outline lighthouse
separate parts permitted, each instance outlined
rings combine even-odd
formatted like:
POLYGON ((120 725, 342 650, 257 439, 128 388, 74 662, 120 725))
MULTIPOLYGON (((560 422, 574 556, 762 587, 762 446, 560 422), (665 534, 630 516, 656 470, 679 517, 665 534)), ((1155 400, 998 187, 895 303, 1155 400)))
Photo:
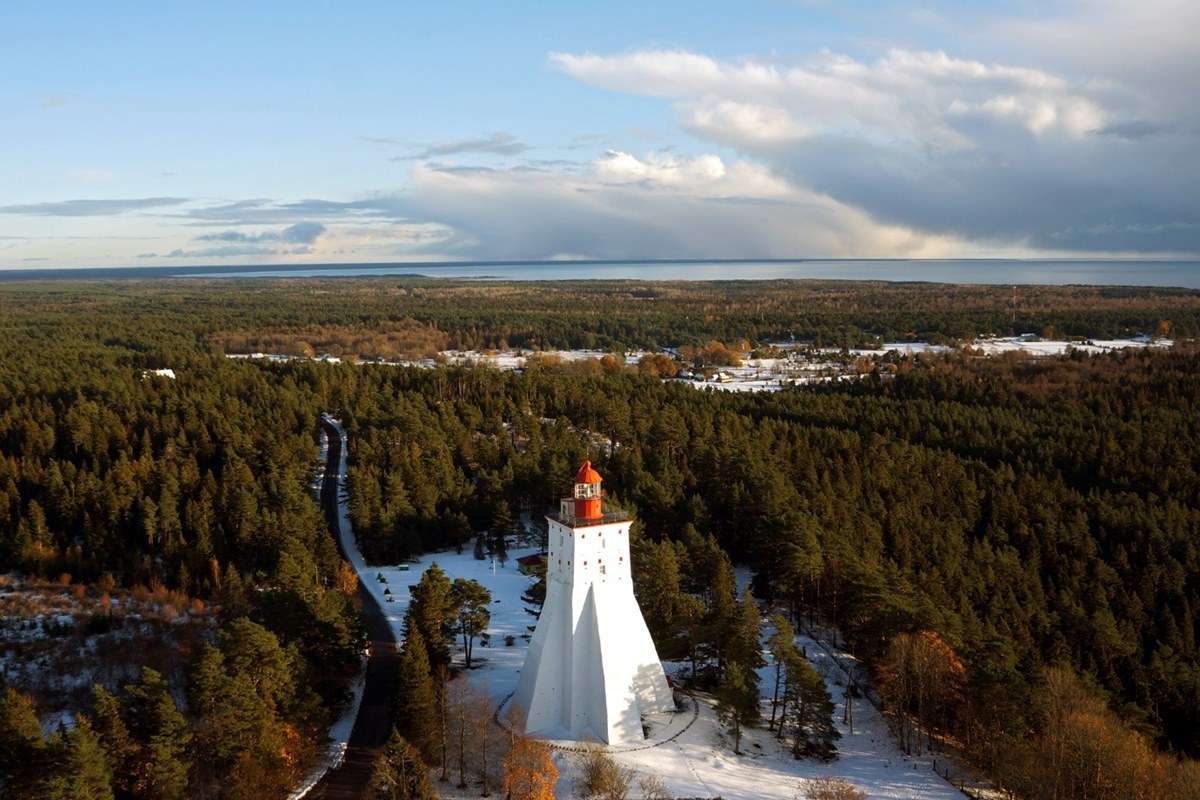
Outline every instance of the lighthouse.
POLYGON ((525 733, 549 738, 596 739, 613 746, 643 741, 642 715, 675 709, 662 666, 632 590, 629 543, 630 517, 622 512, 604 510, 600 474, 585 460, 576 476, 573 496, 561 500, 558 513, 547 516, 549 528, 545 601, 521 673, 514 701, 525 713, 525 733))

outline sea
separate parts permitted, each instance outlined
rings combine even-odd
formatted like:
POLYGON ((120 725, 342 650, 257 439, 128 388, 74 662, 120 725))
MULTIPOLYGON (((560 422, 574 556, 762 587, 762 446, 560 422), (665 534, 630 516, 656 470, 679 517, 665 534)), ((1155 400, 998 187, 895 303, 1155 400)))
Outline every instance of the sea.
MULTIPOLYGON (((1116 285, 1200 288, 1200 261, 1014 260, 803 260, 799 261, 705 261, 554 262, 355 265, 329 265, 307 268, 254 268, 218 273, 224 277, 262 278, 415 275, 436 278, 533 281, 584 280, 690 280, 711 281, 791 279, 818 279, 985 284, 1116 285)), ((211 273, 194 273, 194 277, 217 277, 211 273)))
POLYGON ((585 280, 709 281, 802 279, 1014 285, 1093 285, 1174 287, 1200 290, 1200 261, 1169 260, 997 259, 941 260, 801 259, 791 260, 538 261, 415 262, 350 264, 232 265, 122 268, 34 269, 0 270, 0 281, 29 280, 73 280, 147 278, 270 278, 408 276, 478 280, 535 281, 585 280))

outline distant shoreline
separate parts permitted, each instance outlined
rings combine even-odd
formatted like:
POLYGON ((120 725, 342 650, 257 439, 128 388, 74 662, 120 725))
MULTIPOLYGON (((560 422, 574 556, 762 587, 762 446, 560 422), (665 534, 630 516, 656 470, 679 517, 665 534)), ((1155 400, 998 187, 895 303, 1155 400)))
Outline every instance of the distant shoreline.
POLYGON ((394 279, 524 281, 598 280, 603 281, 724 281, 831 280, 993 285, 1090 285, 1200 289, 1200 261, 1141 259, 883 259, 745 259, 692 259, 536 261, 498 260, 365 263, 275 264, 123 267, 32 268, 0 269, 0 282, 142 280, 187 278, 256 279, 386 277, 394 279))

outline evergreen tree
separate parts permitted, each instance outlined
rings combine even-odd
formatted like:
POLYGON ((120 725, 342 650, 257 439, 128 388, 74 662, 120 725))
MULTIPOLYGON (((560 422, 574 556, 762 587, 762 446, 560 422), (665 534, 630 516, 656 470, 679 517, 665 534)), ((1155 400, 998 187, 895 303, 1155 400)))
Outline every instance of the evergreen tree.
POLYGON ((780 736, 785 730, 791 733, 793 757, 813 756, 826 760, 832 759, 836 753, 835 741, 840 737, 833 722, 834 704, 822 677, 803 656, 797 654, 787 659, 786 671, 784 716, 780 719, 779 728, 780 736))
POLYGON ((113 789, 117 795, 123 797, 131 795, 134 789, 137 752, 138 748, 124 720, 124 710, 119 699, 99 684, 93 686, 93 698, 95 722, 95 730, 107 755, 107 761, 112 773, 113 789))
POLYGON ((734 738, 734 754, 741 754, 740 747, 743 728, 756 723, 760 719, 759 698, 756 681, 752 678, 751 674, 743 665, 736 662, 729 662, 716 692, 718 713, 727 726, 727 730, 734 738))
POLYGON ((538 565, 533 570, 536 580, 528 586, 522 595, 522 600, 526 605, 526 611, 537 619, 540 615, 543 606, 545 602, 547 587, 546 579, 547 564, 538 565))
POLYGON ((712 582, 708 588, 708 604, 703 625, 702 640, 702 651, 706 657, 715 660, 719 677, 723 675, 733 648, 737 646, 738 609, 733 572, 728 556, 710 539, 708 545, 712 582))
POLYGON ((683 644, 690 666, 690 674, 693 682, 698 680, 699 661, 703 658, 705 647, 705 607, 702 599, 693 594, 681 594, 677 608, 677 616, 682 634, 683 644))
POLYGON ((680 568, 675 548, 669 541, 653 542, 639 537, 631 549, 635 593, 641 610, 660 656, 668 660, 678 653, 679 621, 677 617, 681 600, 681 589, 680 568))
POLYGON ((457 618, 459 632, 463 643, 466 669, 471 669, 474 642, 475 638, 486 629, 490 622, 490 613, 491 593, 476 580, 457 578, 452 585, 452 595, 457 618))
POLYGON ((191 735, 185 719, 173 700, 166 682, 159 673, 144 666, 139 683, 125 687, 129 698, 125 717, 131 734, 137 746, 133 776, 133 795, 150 800, 181 800, 185 797, 191 765, 190 754, 191 735))
POLYGON ((222 613, 229 618, 234 618, 244 615, 249 609, 243 578, 233 564, 228 564, 222 578, 219 599, 222 613))
POLYGON ((0 698, 0 787, 15 800, 38 798, 38 782, 39 774, 45 766, 47 753, 40 723, 32 699, 11 687, 5 687, 0 698))
POLYGON ((428 776, 428 770, 419 752, 394 728, 391 736, 376 761, 368 797, 379 800, 434 800, 437 796, 428 776))
POLYGON ((786 539, 782 547, 773 552, 769 559, 764 559, 762 563, 774 565, 771 574, 774 578, 772 589, 774 597, 786 603, 794 619, 799 620, 806 591, 816 587, 824 565, 819 541, 817 521, 810 514, 791 514, 786 517, 786 539))
POLYGON ((738 606, 737 617, 733 624, 732 640, 729 644, 729 658, 743 667, 753 678, 757 686, 757 669, 766 664, 762 655, 761 632, 761 613, 757 602, 748 585, 738 606))
POLYGON ((407 741, 412 743, 421 753, 425 759, 432 761, 438 758, 441 750, 440 731, 436 693, 429 661, 423 638, 419 630, 414 627, 404 642, 399 663, 399 673, 397 683, 397 704, 402 722, 402 731, 407 741))
POLYGON ((507 538, 513 531, 515 526, 512 512, 507 501, 499 500, 493 508, 491 516, 491 524, 489 530, 491 541, 492 550, 500 560, 502 564, 507 560, 507 538))
POLYGON ((419 631, 427 649, 431 668, 450 664, 450 646, 454 633, 454 601, 451 591, 451 582, 444 572, 435 562, 424 572, 416 585, 412 587, 410 604, 405 619, 406 637, 411 629, 419 631))
POLYGON ((232 621, 223 628, 220 635, 220 645, 226 670, 230 675, 246 677, 258 695, 280 712, 286 712, 293 701, 295 690, 296 663, 293 655, 280 644, 278 637, 265 627, 243 617, 232 621))
POLYGON ((53 774, 45 782, 44 797, 48 800, 109 800, 113 799, 112 775, 104 749, 88 718, 77 714, 74 728, 65 733, 61 746, 62 752, 53 774))
POLYGON ((772 692, 772 712, 769 726, 771 730, 776 730, 776 719, 783 693, 786 667, 794 659, 800 657, 795 642, 795 632, 790 622, 782 615, 774 615, 771 619, 771 624, 774 630, 768 641, 768 647, 772 657, 774 677, 772 692))

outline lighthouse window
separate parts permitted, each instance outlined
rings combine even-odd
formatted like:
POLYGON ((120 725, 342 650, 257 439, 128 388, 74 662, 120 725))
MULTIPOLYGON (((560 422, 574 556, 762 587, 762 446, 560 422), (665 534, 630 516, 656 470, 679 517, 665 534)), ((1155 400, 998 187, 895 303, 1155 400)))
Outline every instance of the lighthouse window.
POLYGON ((599 571, 602 575, 606 574, 606 568, 604 565, 600 565, 599 571))

